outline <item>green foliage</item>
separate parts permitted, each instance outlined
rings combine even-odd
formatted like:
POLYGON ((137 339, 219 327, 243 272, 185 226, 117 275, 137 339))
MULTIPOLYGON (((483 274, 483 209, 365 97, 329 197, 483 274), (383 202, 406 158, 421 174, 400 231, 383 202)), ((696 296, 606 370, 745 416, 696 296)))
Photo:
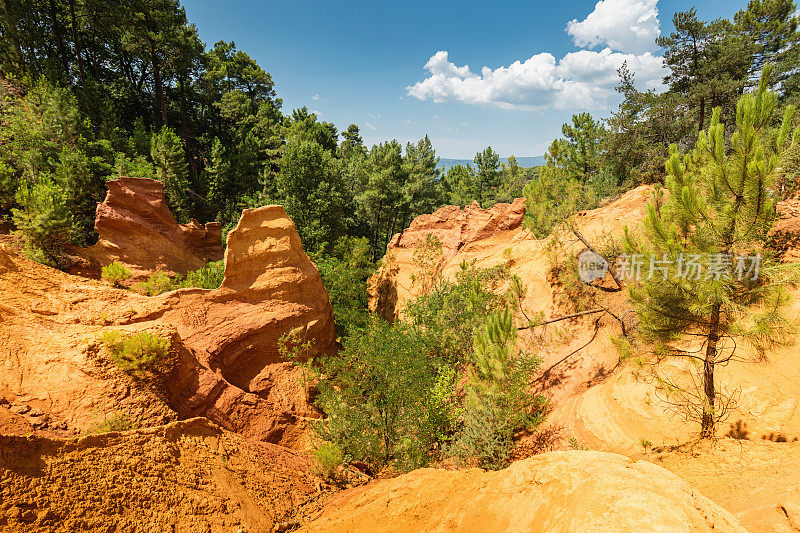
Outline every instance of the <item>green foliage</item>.
POLYGON ((377 470, 389 465, 405 470, 423 466, 439 458, 455 455, 470 460, 480 457, 481 465, 495 467, 506 461, 515 431, 534 428, 544 407, 543 399, 530 393, 531 378, 538 365, 538 359, 515 351, 516 327, 513 322, 511 299, 494 293, 510 279, 505 267, 479 269, 465 263, 453 282, 438 281, 430 292, 410 303, 407 310, 408 321, 389 324, 373 316, 362 329, 353 328, 343 341, 344 349, 336 356, 310 360, 305 357, 309 346, 295 337, 282 339, 281 354, 298 362, 314 374, 318 392, 317 404, 328 416, 317 429, 320 437, 340 449, 346 460, 365 461, 377 470), (465 396, 459 382, 468 368, 476 368, 465 396))
POLYGON ((101 268, 101 277, 116 286, 120 286, 121 282, 126 280, 131 277, 131 273, 125 266, 118 262, 114 261, 108 265, 101 268))
POLYGON ((584 112, 573 116, 571 124, 567 123, 562 125, 562 133, 565 138, 555 140, 551 145, 545 157, 548 165, 562 170, 568 176, 580 180, 587 180, 599 172, 602 162, 602 145, 607 130, 589 114, 584 112))
POLYGON ((220 287, 224 279, 224 275, 225 265, 223 260, 212 262, 208 262, 201 268, 197 270, 188 272, 186 278, 178 283, 179 288, 186 288, 191 287, 207 289, 215 289, 220 287))
POLYGON ((420 294, 424 294, 428 293, 438 279, 439 275, 438 269, 443 253, 443 247, 441 242, 437 236, 430 233, 426 235, 425 242, 417 247, 413 253, 413 263, 419 272, 418 276, 412 275, 412 285, 416 285, 420 294))
POLYGON ((317 253, 312 258, 318 268, 333 308, 336 330, 341 337, 348 337, 353 331, 366 326, 368 319, 368 293, 367 282, 377 266, 370 260, 371 252, 367 238, 344 237, 338 240, 331 254, 317 253))
POLYGON ((188 170, 184 150, 179 137, 170 129, 164 126, 159 133, 153 135, 151 142, 151 155, 155 169, 155 179, 164 183, 164 193, 170 209, 178 222, 188 222, 189 216, 189 201, 185 194, 188 189, 188 170))
POLYGON ((568 440, 568 445, 571 450, 576 451, 585 451, 589 449, 574 436, 571 436, 568 440))
POLYGON ((732 116, 736 100, 746 81, 748 70, 752 62, 752 52, 749 42, 733 30, 730 22, 722 19, 707 23, 697 18, 696 9, 692 7, 689 11, 676 13, 673 17, 674 32, 667 36, 657 38, 657 44, 665 49, 665 64, 671 68, 665 79, 672 93, 681 97, 682 102, 690 111, 683 120, 690 119, 698 130, 705 129, 712 107, 720 107, 726 119, 732 116))
POLYGON ((320 436, 340 448, 345 456, 364 461, 379 468, 393 461, 402 469, 410 469, 429 463, 435 438, 445 430, 439 426, 441 419, 424 400, 437 383, 436 367, 427 355, 423 344, 408 326, 398 323, 391 325, 373 317, 366 327, 351 334, 338 357, 325 357, 320 361, 319 372, 324 377, 317 385, 319 392, 317 403, 327 415, 325 424, 320 427, 320 436))
POLYGON ((452 447, 452 452, 463 459, 477 459, 480 467, 498 469, 505 466, 513 446, 514 432, 521 430, 532 430, 543 420, 546 400, 532 392, 532 383, 540 362, 538 358, 524 352, 515 352, 517 330, 511 310, 505 309, 489 316, 484 325, 477 329, 474 336, 474 369, 467 387, 467 395, 463 413, 464 423, 452 447))
POLYGON ((336 444, 329 442, 323 442, 318 447, 313 450, 312 455, 318 466, 320 473, 326 478, 332 476, 336 468, 342 464, 344 456, 342 451, 336 444))
POLYGON ((539 171, 539 167, 528 169, 522 168, 517 162, 516 158, 513 155, 508 157, 508 162, 502 164, 502 173, 501 182, 496 195, 495 201, 509 203, 518 198, 523 197, 523 190, 526 183, 531 179, 535 179, 538 175, 539 171))
POLYGON ((647 209, 643 240, 628 236, 629 250, 673 261, 668 275, 649 276, 630 291, 640 317, 640 336, 655 345, 654 357, 695 357, 703 362, 703 373, 695 382, 702 384, 698 389, 689 388, 662 374, 655 376, 658 382, 687 417, 701 422, 701 436, 712 437, 717 423, 730 405, 731 397, 715 387, 714 366, 727 362, 737 354, 737 346, 747 342, 763 357, 768 350, 787 341, 793 325, 784 313, 789 300, 784 286, 794 281, 797 269, 777 263, 765 247, 766 238, 776 217, 775 202, 771 194, 782 155, 799 140, 800 130, 791 131, 794 108, 787 108, 781 126, 770 130, 778 100, 776 93, 766 90, 771 69, 767 67, 758 91, 741 97, 736 108, 736 130, 727 144, 719 108, 714 110, 708 130, 701 133, 693 151, 682 156, 674 146, 666 165, 668 198, 658 195, 647 209), (717 275, 680 276, 677 271, 679 260, 697 254, 704 258, 719 254, 729 262, 717 275), (759 258, 757 275, 736 275, 739 256, 759 258), (687 351, 686 342, 697 337, 705 340, 696 357, 687 351))
POLYGON ((29 258, 53 267, 65 267, 64 245, 75 240, 76 230, 75 220, 68 206, 63 189, 49 179, 43 178, 34 183, 20 185, 15 194, 16 203, 21 207, 12 209, 12 219, 17 228, 16 233, 24 239, 26 244, 26 254, 29 258))
POLYGON ((376 145, 367 153, 351 150, 347 168, 356 207, 356 224, 361 224, 369 240, 374 260, 382 255, 391 236, 407 227, 413 217, 433 210, 444 202, 444 193, 438 179, 437 157, 427 136, 416 144, 408 144, 404 156, 400 142, 392 141, 376 145))
POLYGON ((102 342, 110 353, 117 367, 126 372, 130 371, 138 374, 144 371, 153 369, 159 362, 165 359, 170 348, 169 340, 158 335, 143 331, 136 333, 128 334, 117 331, 104 331, 101 337, 102 342))
POLYGON ((454 281, 440 280, 427 292, 409 303, 405 312, 408 319, 425 345, 428 352, 439 360, 452 364, 462 363, 468 360, 473 349, 473 330, 481 324, 491 312, 504 308, 508 304, 507 299, 493 292, 509 279, 507 268, 503 264, 487 269, 477 269, 474 264, 462 263, 454 281))
POLYGON ((176 288, 171 278, 163 271, 158 270, 151 274, 146 281, 136 284, 134 288, 136 291, 148 296, 154 296, 174 290, 176 288))
POLYGON ((525 224, 535 237, 542 239, 549 235, 555 227, 578 210, 593 207, 588 200, 584 189, 577 180, 568 176, 552 166, 548 165, 541 168, 538 178, 529 182, 523 190, 526 200, 525 224))
POLYGON ((800 79, 796 70, 798 55, 798 42, 800 38, 796 13, 796 4, 791 0, 750 0, 746 9, 738 11, 734 16, 734 30, 742 34, 748 43, 752 56, 749 71, 749 85, 757 85, 763 67, 770 63, 774 65, 773 78, 769 81, 772 89, 779 83, 783 93, 795 90, 800 79))
POLYGON ((501 177, 499 155, 489 146, 481 152, 477 153, 473 161, 476 166, 475 178, 476 176, 477 195, 476 200, 483 205, 493 200, 496 196, 501 177))
POLYGON ((41 79, 20 100, 10 100, 0 105, 0 205, 0 209, 22 208, 25 228, 19 228, 31 253, 51 265, 57 264, 58 243, 72 242, 84 244, 91 240, 96 204, 101 198, 104 182, 99 176, 106 171, 107 166, 104 160, 105 143, 87 141, 89 133, 87 125, 80 117, 75 99, 66 90, 51 86, 41 79), (46 190, 55 194, 51 202, 38 199, 46 190), (71 223, 66 223, 61 203, 69 207, 71 223), (49 229, 55 232, 51 238, 44 235, 49 229), (66 226, 71 226, 68 237, 65 241, 66 226))
POLYGON ((132 420, 127 414, 120 412, 114 413, 110 416, 104 416, 103 421, 95 425, 88 430, 88 434, 100 434, 114 432, 121 432, 136 429, 140 426, 139 422, 132 420))
POLYGON ((457 205, 468 205, 476 201, 484 207, 488 207, 499 201, 510 201, 521 195, 521 190, 528 178, 527 172, 518 165, 515 158, 511 156, 507 164, 500 164, 498 154, 488 147, 481 152, 477 153, 474 159, 475 167, 471 166, 456 165, 450 168, 442 180, 443 192, 448 198, 449 203, 457 205))
POLYGON ((333 245, 339 238, 345 235, 348 224, 348 218, 352 210, 350 197, 344 179, 341 162, 315 140, 291 139, 287 145, 279 165, 280 170, 275 178, 275 197, 280 201, 295 224, 305 248, 312 251, 333 245))
POLYGON ((156 173, 154 165, 144 156, 137 156, 132 159, 127 156, 123 153, 116 153, 114 166, 115 172, 113 179, 124 177, 134 177, 155 179, 156 173))
POLYGON ((474 170, 471 166, 455 165, 449 169, 444 177, 444 183, 448 198, 449 203, 460 206, 469 205, 473 200, 477 200, 479 196, 477 180, 474 170))

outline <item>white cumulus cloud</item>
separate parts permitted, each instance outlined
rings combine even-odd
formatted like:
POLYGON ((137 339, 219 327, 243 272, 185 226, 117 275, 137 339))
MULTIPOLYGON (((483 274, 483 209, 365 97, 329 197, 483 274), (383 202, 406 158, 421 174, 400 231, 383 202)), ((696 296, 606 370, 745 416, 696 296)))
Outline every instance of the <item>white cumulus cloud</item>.
POLYGON ((566 30, 577 46, 591 48, 604 45, 621 52, 638 53, 656 50, 655 40, 660 34, 660 26, 658 17, 657 0, 600 0, 593 11, 582 21, 575 19, 567 23, 566 30))
POLYGON ((458 66, 451 62, 447 51, 440 51, 433 55, 424 67, 430 72, 427 78, 407 87, 408 94, 420 100, 431 100, 435 102, 458 102, 472 104, 492 105, 503 108, 533 110, 549 107, 567 109, 576 107, 587 108, 603 108, 618 81, 617 70, 626 60, 630 70, 636 74, 637 84, 642 88, 658 88, 661 84, 662 59, 648 52, 640 55, 620 53, 606 48, 599 52, 586 50, 570 53, 557 62, 551 53, 536 54, 523 62, 517 61, 508 66, 502 66, 494 69, 484 66, 479 74, 472 71, 468 65, 458 66))

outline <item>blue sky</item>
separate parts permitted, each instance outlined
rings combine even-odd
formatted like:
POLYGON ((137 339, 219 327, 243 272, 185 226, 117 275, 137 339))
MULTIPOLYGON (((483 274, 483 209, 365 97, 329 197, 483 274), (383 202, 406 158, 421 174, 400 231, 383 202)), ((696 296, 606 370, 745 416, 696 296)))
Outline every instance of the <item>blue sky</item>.
MULTIPOLYGON (((652 36, 672 32, 672 13, 690 8, 694 3, 675 0, 630 0, 519 2, 427 1, 384 2, 368 1, 321 1, 267 2, 256 0, 183 0, 190 20, 197 24, 202 39, 209 45, 219 40, 234 41, 272 75, 286 112, 305 105, 341 129, 356 122, 368 146, 386 140, 415 141, 428 133, 440 157, 469 158, 489 144, 503 156, 540 156, 573 113, 588 111, 605 118, 618 102, 613 90, 616 66, 626 59, 642 87, 658 87, 663 72, 652 36)), ((728 17, 746 5, 746 0, 704 0, 697 8, 702 19, 728 17)))

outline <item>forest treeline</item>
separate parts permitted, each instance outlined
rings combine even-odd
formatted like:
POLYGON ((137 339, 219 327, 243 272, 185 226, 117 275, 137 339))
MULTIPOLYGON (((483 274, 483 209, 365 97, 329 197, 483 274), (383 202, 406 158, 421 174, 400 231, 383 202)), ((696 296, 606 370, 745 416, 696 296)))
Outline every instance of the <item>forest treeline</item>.
POLYGON ((0 3, 0 64, 7 94, 2 103, 0 143, 0 211, 11 217, 30 245, 30 253, 46 263, 59 264, 62 243, 88 244, 93 240, 94 205, 103 198, 106 180, 122 175, 150 177, 163 181, 167 200, 177 219, 220 220, 226 228, 236 223, 242 208, 272 203, 282 203, 296 223, 307 250, 332 252, 336 241, 347 235, 367 238, 373 260, 381 256, 391 235, 407 226, 412 218, 454 200, 466 202, 499 186, 501 170, 497 155, 490 149, 477 157, 477 180, 451 195, 437 168, 438 159, 428 137, 405 147, 395 140, 366 148, 355 124, 340 131, 304 108, 285 113, 269 73, 232 42, 203 43, 177 0, 61 0, 25 1, 5 0, 0 3))
MULTIPOLYGON (((474 166, 457 166, 440 176, 435 150, 427 136, 416 143, 386 142, 367 148, 354 123, 340 131, 304 108, 285 113, 269 72, 232 42, 203 43, 178 0, 3 0, 0 4, 0 68, 7 85, 0 115, 0 213, 12 219, 27 241, 32 256, 57 265, 62 243, 92 243, 95 204, 103 198, 106 181, 122 174, 163 180, 168 202, 178 220, 220 220, 226 228, 235 223, 242 208, 278 202, 286 207, 309 250, 332 253, 338 240, 347 237, 367 238, 372 260, 380 258, 391 235, 405 228, 413 217, 449 203, 464 205, 475 200, 485 206, 523 196, 526 183, 539 181, 540 168, 521 168, 512 157, 503 165, 491 147, 475 155, 474 166)), ((701 21, 694 9, 674 15, 675 32, 657 41, 664 48, 666 92, 640 92, 625 64, 619 71, 623 103, 606 121, 584 113, 576 114, 547 151, 545 170, 576 181, 584 208, 626 186, 662 180, 668 145, 691 146, 715 106, 723 108, 722 121, 730 125, 735 102, 755 81, 765 63, 776 65, 772 83, 786 102, 798 99, 798 34, 794 3, 786 0, 754 0, 730 20, 701 21)))

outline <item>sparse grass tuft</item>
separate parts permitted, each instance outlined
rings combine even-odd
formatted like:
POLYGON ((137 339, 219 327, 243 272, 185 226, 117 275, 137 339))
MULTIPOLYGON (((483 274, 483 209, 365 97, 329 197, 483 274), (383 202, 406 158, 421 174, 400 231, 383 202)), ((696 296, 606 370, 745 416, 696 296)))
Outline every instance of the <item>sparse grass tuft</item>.
POLYGON ((139 428, 139 423, 130 419, 126 413, 114 413, 109 417, 105 417, 103 421, 94 426, 88 430, 88 434, 99 434, 113 432, 120 432, 139 428))

